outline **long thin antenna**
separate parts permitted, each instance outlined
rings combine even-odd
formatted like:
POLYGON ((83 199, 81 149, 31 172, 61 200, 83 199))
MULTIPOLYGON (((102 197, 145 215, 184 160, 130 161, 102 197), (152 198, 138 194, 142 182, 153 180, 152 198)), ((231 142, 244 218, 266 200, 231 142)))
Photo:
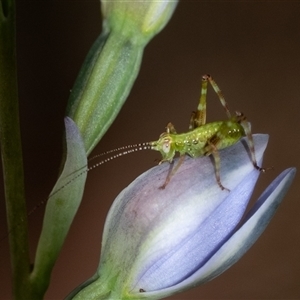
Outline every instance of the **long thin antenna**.
MULTIPOLYGON (((143 142, 145 143, 141 143, 129 145, 124 146, 110 150, 104 152, 99 154, 95 155, 88 159, 88 161, 90 161, 102 156, 115 152, 118 152, 122 150, 128 149, 132 149, 133 151, 129 151, 129 152, 124 151, 120 156, 128 154, 134 152, 144 150, 148 150, 152 149, 151 146, 152 145, 148 142, 143 142), (134 148, 135 150, 133 150, 134 148)), ((113 157, 112 159, 119 157, 118 155, 117 157, 113 157)))
MULTIPOLYGON (((149 142, 143 142, 145 143, 141 143, 129 145, 110 150, 96 155, 90 158, 89 161, 93 160, 99 157, 115 152, 126 150, 126 151, 121 152, 107 158, 101 161, 94 164, 86 169, 82 171, 81 171, 85 166, 70 174, 65 177, 66 178, 73 175, 75 176, 72 178, 67 182, 56 190, 46 198, 41 201, 37 204, 29 211, 28 216, 32 214, 39 208, 46 203, 49 199, 72 183, 81 176, 86 173, 102 165, 119 157, 132 153, 145 150, 151 150, 152 148, 151 143, 149 142)), ((13 229, 12 229, 2 238, 1 238, 0 242, 7 238, 13 229)))
MULTIPOLYGON (((32 209, 29 211, 28 216, 30 215, 41 206, 44 204, 52 197, 67 186, 74 182, 77 179, 84 174, 102 165, 119 157, 132 153, 145 150, 152 150, 151 146, 149 142, 144 142, 146 143, 141 143, 130 145, 123 146, 118 148, 106 151, 102 153, 96 155, 89 159, 89 161, 108 154, 126 149, 128 149, 128 150, 118 153, 103 160, 94 164, 86 169, 77 174, 62 186, 60 187, 51 194, 46 198, 39 203, 32 209)), ((82 167, 82 168, 77 171, 79 171, 85 167, 82 167)), ((69 177, 71 174, 70 174, 66 176, 69 177)), ((73 174, 77 172, 76 171, 72 173, 73 174)))
MULTIPOLYGON (((109 158, 102 161, 101 161, 94 166, 93 165, 90 167, 84 172, 79 173, 78 176, 80 176, 86 172, 87 172, 107 162, 124 155, 139 151, 145 150, 149 150, 153 149, 152 147, 152 143, 150 142, 143 142, 145 143, 140 143, 128 145, 120 147, 97 154, 89 158, 88 159, 88 163, 89 162, 97 158, 116 152, 123 150, 130 149, 130 151, 125 151, 114 156, 109 157, 109 158)), ((81 170, 86 167, 86 165, 67 175, 68 178, 81 170)), ((71 182, 77 178, 77 176, 71 180, 71 182)), ((53 194, 49 196, 50 198, 53 194)), ((58 192, 58 191, 59 190, 55 191, 58 192)))

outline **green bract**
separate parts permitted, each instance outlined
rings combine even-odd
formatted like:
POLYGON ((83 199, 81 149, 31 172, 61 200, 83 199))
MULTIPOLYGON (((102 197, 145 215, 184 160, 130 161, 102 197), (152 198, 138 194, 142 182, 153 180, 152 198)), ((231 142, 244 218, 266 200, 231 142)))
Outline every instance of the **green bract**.
POLYGON ((31 274, 31 281, 37 286, 39 291, 46 289, 49 283, 52 269, 60 251, 82 198, 86 177, 85 173, 87 162, 84 145, 75 123, 69 118, 65 118, 66 134, 66 144, 67 150, 64 168, 59 178, 50 195, 46 208, 43 226, 36 253, 33 272, 31 274), (76 174, 80 168, 80 176, 71 181, 70 174, 76 174), (66 188, 71 182, 72 184, 71 188, 66 188))
POLYGON ((144 49, 149 40, 164 27, 170 18, 176 6, 178 1, 150 1, 102 1, 103 25, 103 31, 92 47, 84 63, 70 96, 67 113, 76 123, 80 131, 83 138, 87 153, 91 151, 99 141, 116 117, 128 95, 131 88, 138 74, 144 49))

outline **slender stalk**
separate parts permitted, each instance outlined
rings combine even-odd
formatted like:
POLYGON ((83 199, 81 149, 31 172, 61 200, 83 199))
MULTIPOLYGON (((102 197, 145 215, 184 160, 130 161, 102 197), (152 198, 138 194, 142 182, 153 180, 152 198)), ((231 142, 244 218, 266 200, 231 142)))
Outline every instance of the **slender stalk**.
POLYGON ((31 299, 31 291, 29 280, 30 267, 28 243, 27 216, 25 204, 23 168, 20 132, 17 84, 16 57, 15 26, 15 5, 14 0, 0 0, 0 128, 1 150, 3 168, 8 227, 11 256, 12 271, 13 277, 13 295, 15 299, 31 299))

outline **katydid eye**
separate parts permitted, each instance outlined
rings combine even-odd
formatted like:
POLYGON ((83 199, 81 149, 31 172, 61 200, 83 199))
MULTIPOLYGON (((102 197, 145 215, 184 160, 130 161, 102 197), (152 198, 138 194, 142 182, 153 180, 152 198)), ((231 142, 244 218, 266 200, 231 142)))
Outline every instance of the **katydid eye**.
POLYGON ((163 144, 162 149, 164 153, 169 153, 170 149, 170 145, 169 140, 165 140, 163 144))

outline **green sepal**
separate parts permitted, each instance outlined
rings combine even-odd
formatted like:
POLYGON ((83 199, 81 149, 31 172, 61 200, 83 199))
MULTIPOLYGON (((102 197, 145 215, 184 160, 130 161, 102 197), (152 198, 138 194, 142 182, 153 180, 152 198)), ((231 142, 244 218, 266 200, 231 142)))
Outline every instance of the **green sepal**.
POLYGON ((37 249, 33 271, 31 274, 31 280, 42 297, 49 284, 51 272, 76 213, 82 198, 86 177, 87 160, 84 145, 75 123, 69 118, 65 118, 67 154, 63 170, 48 199, 43 224, 42 230, 37 249))

